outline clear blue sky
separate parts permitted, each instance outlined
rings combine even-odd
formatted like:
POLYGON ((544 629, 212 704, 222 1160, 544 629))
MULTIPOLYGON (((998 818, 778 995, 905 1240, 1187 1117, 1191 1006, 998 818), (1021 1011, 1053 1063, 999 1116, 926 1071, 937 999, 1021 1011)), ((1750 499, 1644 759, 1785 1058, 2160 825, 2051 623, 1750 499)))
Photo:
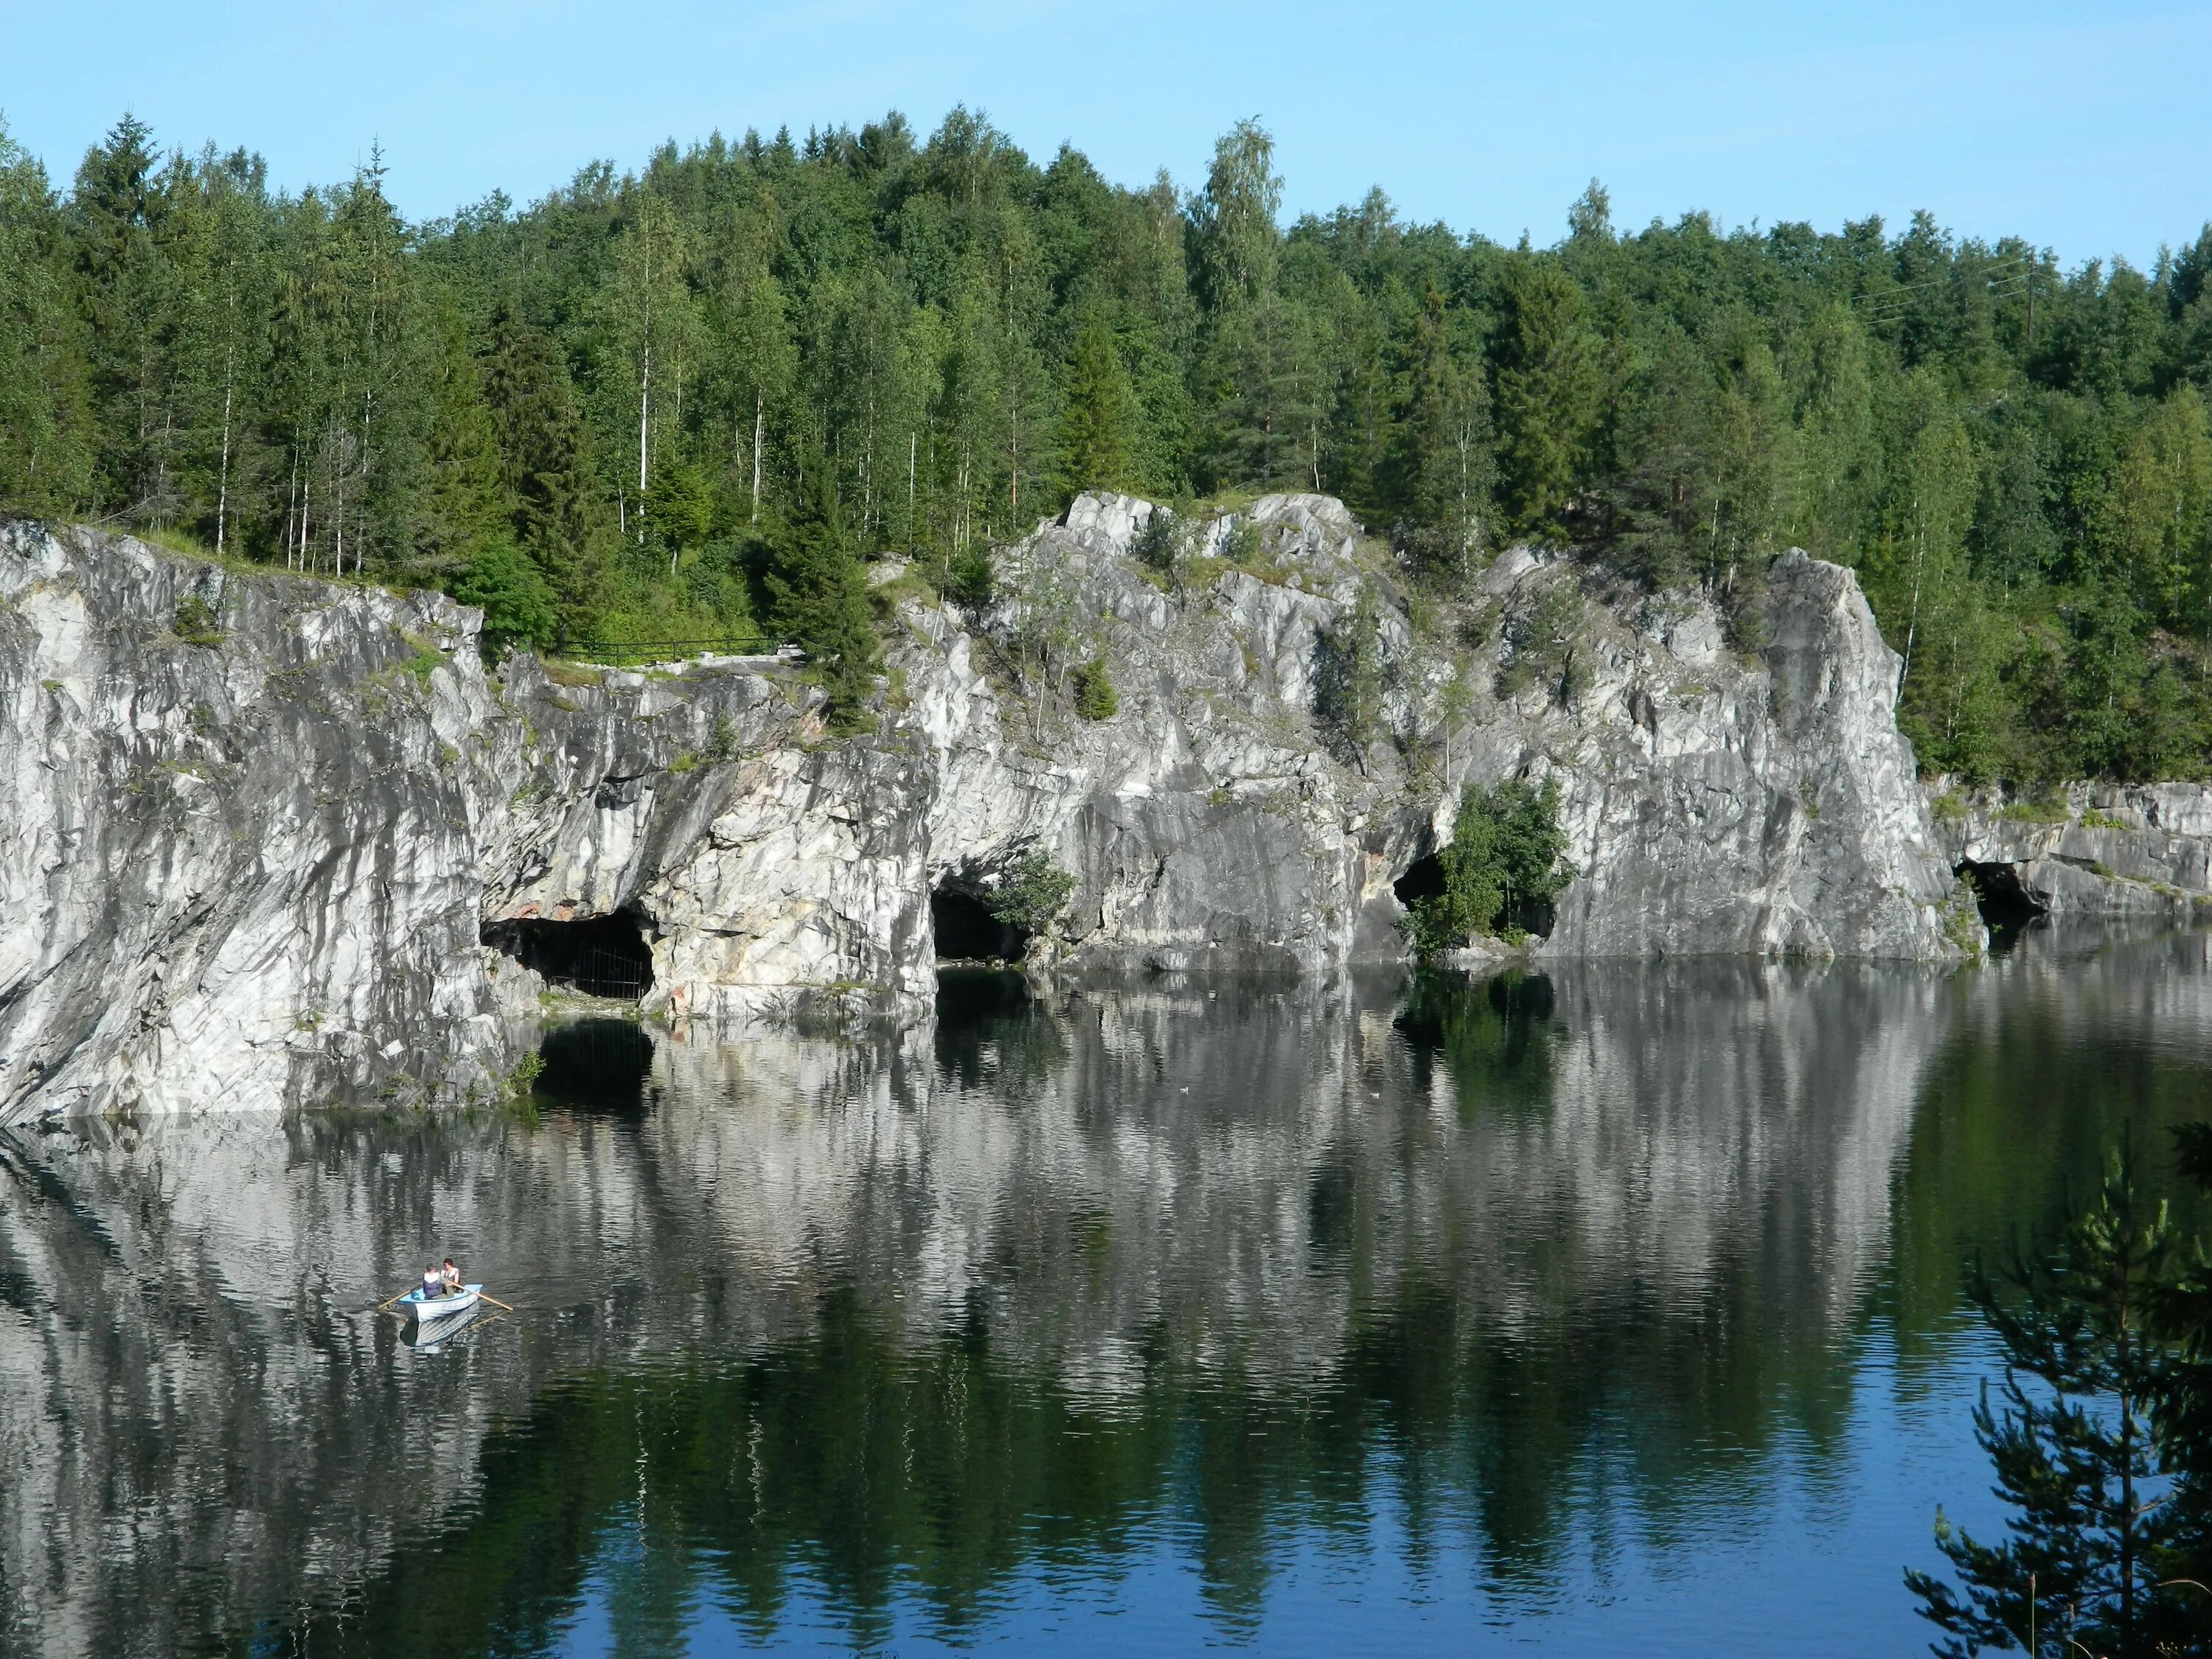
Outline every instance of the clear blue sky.
POLYGON ((527 201, 599 156, 634 167, 658 141, 867 120, 896 106, 924 133, 956 102, 979 107, 1040 161, 1071 140, 1115 180, 1141 184, 1164 166, 1184 185, 1200 178, 1214 136, 1237 117, 1257 113, 1275 134, 1291 210, 1324 210, 1381 183, 1407 216, 1548 244, 1563 233, 1565 206, 1593 175, 1607 183, 1621 225, 1705 208, 1729 224, 1800 217, 1827 228, 1875 210, 1896 225, 1919 206, 1967 234, 2026 234, 2071 262, 2118 252, 2142 264, 2212 217, 2212 4, 2094 3, 1629 4, 1322 4, 1314 0, 771 0, 732 5, 392 0, 382 5, 109 3, 0 0, 0 108, 14 136, 65 180, 86 147, 127 106, 171 144, 256 148, 287 188, 344 175, 380 141, 394 198, 412 216, 440 215, 497 188, 527 201))

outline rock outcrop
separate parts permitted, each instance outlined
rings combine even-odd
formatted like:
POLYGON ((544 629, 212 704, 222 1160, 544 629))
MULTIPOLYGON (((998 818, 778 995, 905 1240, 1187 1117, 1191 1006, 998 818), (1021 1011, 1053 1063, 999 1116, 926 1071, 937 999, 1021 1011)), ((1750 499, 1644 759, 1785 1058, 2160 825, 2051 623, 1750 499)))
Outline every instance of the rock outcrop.
POLYGON ((2014 915, 2187 921, 2212 908, 2212 787, 2188 782, 2132 786, 2071 783, 2044 800, 2008 799, 1996 793, 1960 789, 1939 777, 1926 787, 1938 839, 1949 862, 1969 873, 1990 905, 2014 915))
POLYGON ((9 799, 0 802, 0 1121, 36 1111, 280 1107, 337 1097, 439 1100, 496 1087, 511 1027, 550 978, 593 984, 592 962, 611 951, 641 1004, 678 1020, 924 1015, 934 993, 937 922, 1042 858, 1073 877, 1068 903, 1026 950, 1033 969, 1065 974, 1220 970, 1321 974, 1403 957, 1399 888, 1449 834, 1461 783, 1510 775, 1558 780, 1576 876, 1542 950, 1559 955, 1729 953, 1944 958, 1949 876, 1888 709, 1895 666, 1849 573, 1791 554, 1771 572, 1763 660, 1731 652, 1710 608, 1631 594, 1601 604, 1571 563, 1512 549, 1482 574, 1474 603, 1437 617, 1402 596, 1340 502, 1281 495, 1207 526, 1170 574, 1132 557, 1148 503, 1091 495, 1000 556, 1002 599, 970 617, 888 582, 890 678, 875 731, 831 742, 804 678, 774 664, 704 662, 629 673, 514 659, 487 674, 473 612, 441 598, 220 568, 96 531, 0 528, 0 694, 9 712, 9 799), (1075 670, 1096 665, 1117 690, 1110 718, 1080 719, 1067 692, 1075 670))

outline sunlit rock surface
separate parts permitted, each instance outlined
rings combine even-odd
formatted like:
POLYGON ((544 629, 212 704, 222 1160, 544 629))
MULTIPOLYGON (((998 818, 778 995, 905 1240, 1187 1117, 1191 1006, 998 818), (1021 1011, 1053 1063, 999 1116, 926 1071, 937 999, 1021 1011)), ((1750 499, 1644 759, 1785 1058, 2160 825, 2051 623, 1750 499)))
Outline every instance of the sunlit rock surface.
POLYGON ((2137 785, 2070 784, 2045 799, 2010 800, 1996 793, 1955 787, 1950 779, 1937 778, 1925 786, 1938 841, 1950 863, 1970 869, 1986 896, 2014 910, 2072 917, 2186 921, 2212 913, 2212 787, 2176 782, 2137 785))
POLYGON ((1073 875, 1070 904, 1029 952, 1032 969, 1075 976, 1204 970, 1328 975, 1405 957, 1396 883, 1448 836, 1462 782, 1513 775, 1559 780, 1576 874, 1542 950, 1555 956, 1723 953, 1941 958, 1953 953, 1937 912, 1950 882, 1888 709, 1895 666, 1849 573, 1791 554, 1772 569, 1763 661, 1734 654, 1703 605, 1584 597, 1571 566, 1510 549, 1484 571, 1464 618, 1416 628, 1388 568, 1338 501, 1279 495, 1210 526, 1170 580, 1131 558, 1149 504, 1091 495, 999 556, 1003 598, 981 617, 911 600, 897 607, 890 685, 875 731, 826 741, 816 691, 789 671, 713 662, 635 673, 478 659, 477 613, 444 599, 198 563, 92 530, 0 529, 0 696, 9 709, 10 790, 0 803, 0 1121, 38 1111, 277 1108, 340 1097, 397 1103, 490 1097, 549 977, 589 985, 590 964, 550 929, 612 918, 639 959, 622 993, 679 1021, 918 1019, 935 994, 934 895, 981 898, 1036 854, 1073 875), (1370 593, 1379 704, 1364 744, 1328 726, 1322 688, 1362 592, 1370 593), (1110 720, 1077 719, 1066 680, 1083 660, 1106 664, 1121 701, 1110 720), (1564 629, 1556 653, 1528 670, 1524 624, 1540 611, 1564 629))

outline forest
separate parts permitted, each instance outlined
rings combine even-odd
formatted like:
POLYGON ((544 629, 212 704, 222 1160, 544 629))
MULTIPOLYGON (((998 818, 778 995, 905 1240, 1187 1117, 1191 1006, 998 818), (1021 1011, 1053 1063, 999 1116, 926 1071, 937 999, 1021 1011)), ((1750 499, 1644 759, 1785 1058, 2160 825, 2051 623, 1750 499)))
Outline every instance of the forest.
POLYGON ((411 224, 388 201, 380 156, 338 185, 283 193, 251 152, 169 149, 127 114, 62 182, 0 129, 0 511, 111 526, 232 560, 450 592, 485 605, 495 637, 572 652, 626 641, 795 637, 831 665, 872 658, 862 563, 891 554, 956 594, 988 586, 989 551, 1088 488, 1216 507, 1269 489, 1318 489, 1349 502, 1412 585, 1444 606, 1493 550, 1519 538, 1571 547, 1589 581, 1711 596, 1751 651, 1765 563, 1792 544, 1856 568, 1905 666, 1899 713, 1926 770, 2035 791, 2062 777, 2203 777, 2212 765, 2212 225, 2146 273, 2118 261, 2066 268, 2027 238, 1960 239, 1929 219, 1721 228, 1702 212, 1625 232, 1594 180, 1548 247, 1406 222, 1383 194, 1285 226, 1269 135, 1249 121, 1224 135, 1201 184, 1115 185, 1070 147, 1042 165, 964 109, 923 140, 902 120, 661 149, 635 173, 599 162, 527 208, 496 194, 446 219, 411 224))

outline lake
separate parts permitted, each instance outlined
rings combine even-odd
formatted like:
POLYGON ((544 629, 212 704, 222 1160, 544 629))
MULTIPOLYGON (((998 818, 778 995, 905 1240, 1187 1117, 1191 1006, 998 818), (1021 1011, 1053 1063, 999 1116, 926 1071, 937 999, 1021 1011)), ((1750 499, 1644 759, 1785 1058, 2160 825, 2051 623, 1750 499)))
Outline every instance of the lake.
POLYGON ((0 1644, 22 1652, 466 1655, 1056 1649, 1072 1652, 1911 1653, 1928 1641, 1900 1572, 1933 1565, 1936 1508, 1983 1531, 2000 1522, 1968 1417, 1993 1358, 1960 1295, 1964 1260, 2056 1216, 2124 1133, 2165 1183, 2167 1124, 2212 1114, 2212 942, 2194 933, 2128 939, 2037 932, 1978 970, 1705 962, 1564 963, 1487 982, 1161 981, 1030 1000, 1005 978, 950 977, 934 1028, 874 1039, 788 1032, 737 1042, 586 1019, 550 1030, 532 1102, 434 1116, 353 1114, 87 1124, 0 1134, 0 1644), (425 1346, 373 1306, 446 1254, 514 1307, 425 1346))

